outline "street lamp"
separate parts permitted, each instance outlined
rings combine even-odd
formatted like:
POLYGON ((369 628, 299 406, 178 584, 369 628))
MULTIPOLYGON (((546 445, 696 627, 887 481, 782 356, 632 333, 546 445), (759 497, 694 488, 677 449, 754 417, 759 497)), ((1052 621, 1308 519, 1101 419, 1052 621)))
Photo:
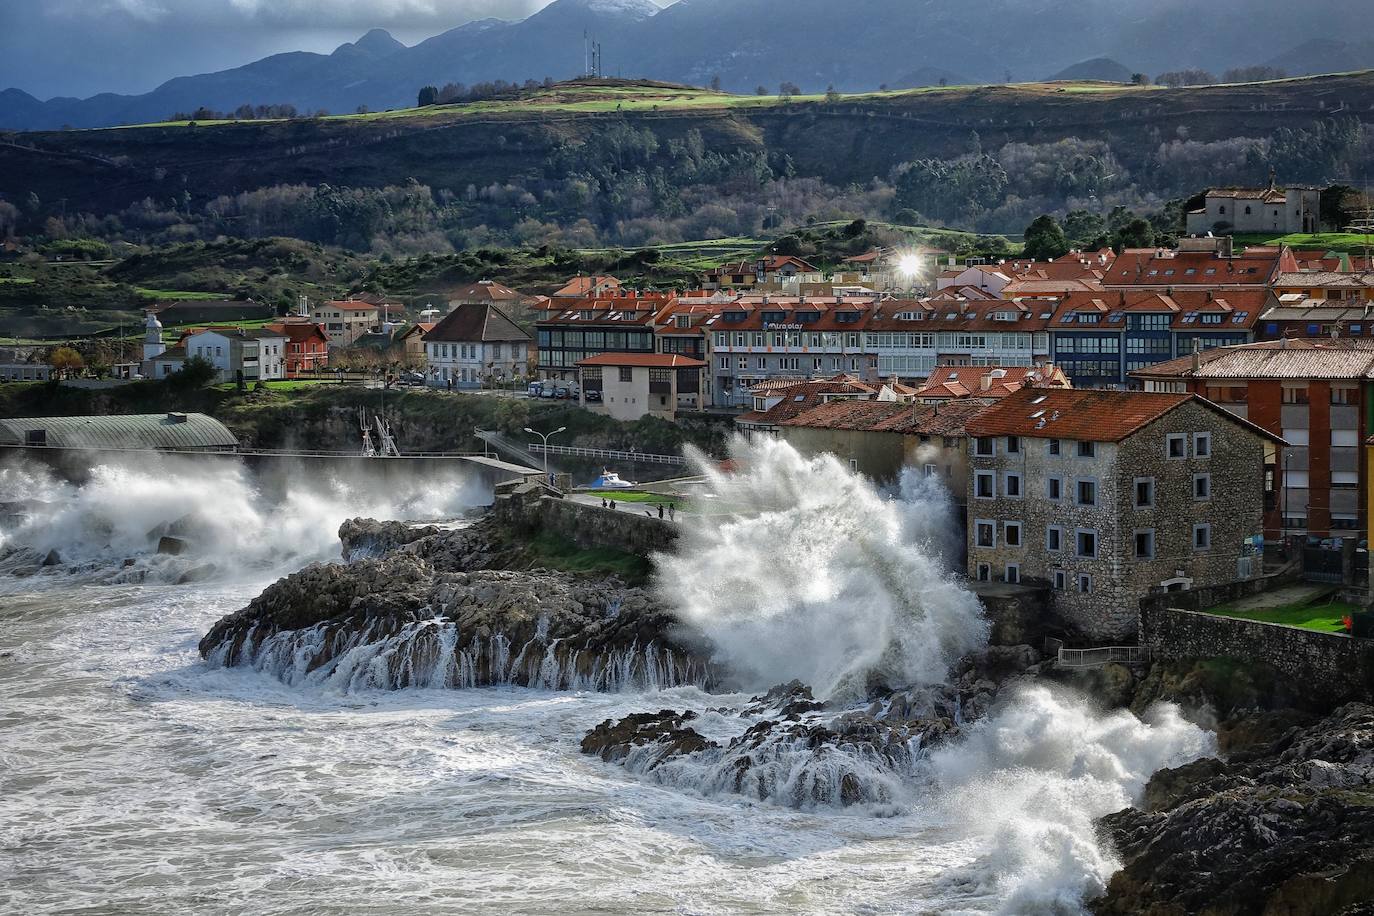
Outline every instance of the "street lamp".
POLYGON ((540 436, 543 441, 544 449, 544 474, 547 479, 549 473, 548 466, 548 451, 549 439, 553 436, 567 431, 565 426, 546 434, 542 433, 526 427, 523 431, 529 434, 540 436))

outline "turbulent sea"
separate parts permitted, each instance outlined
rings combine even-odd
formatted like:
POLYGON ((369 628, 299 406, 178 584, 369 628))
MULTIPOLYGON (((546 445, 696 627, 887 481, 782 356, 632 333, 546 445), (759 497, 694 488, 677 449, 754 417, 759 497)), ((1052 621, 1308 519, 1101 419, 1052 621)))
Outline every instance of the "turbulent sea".
MULTIPOLYGON (((710 695, 693 688, 610 694, 551 692, 511 688, 341 692, 327 686, 289 686, 267 672, 209 667, 196 652, 197 641, 217 619, 244 606, 272 579, 312 561, 337 558, 337 524, 354 515, 450 518, 475 496, 461 480, 419 482, 411 494, 330 483, 298 495, 288 516, 237 470, 105 467, 80 486, 60 483, 39 470, 0 468, 0 501, 40 500, 29 521, 0 515, 0 548, 61 552, 61 563, 18 578, 0 560, 0 913, 152 913, 897 913, 1078 912, 1116 867, 1112 851, 1097 844, 1091 820, 1130 803, 1153 771, 1209 750, 1211 737, 1164 707, 1147 720, 1094 710, 1084 699, 1039 688, 1024 689, 900 779, 899 800, 883 806, 801 810, 701 790, 689 766, 657 781, 578 752, 585 731, 607 718, 667 708, 697 710, 702 733, 727 739, 749 694, 710 695), (148 549, 148 533, 162 525, 180 526, 195 549, 187 556, 158 557, 148 549), (188 506, 216 506, 211 516, 187 521, 188 506)), ((750 626, 734 615, 720 626, 733 634, 750 626)), ((770 677, 781 662, 770 655, 756 663, 770 677)), ((853 508, 872 524, 872 505, 853 508)))

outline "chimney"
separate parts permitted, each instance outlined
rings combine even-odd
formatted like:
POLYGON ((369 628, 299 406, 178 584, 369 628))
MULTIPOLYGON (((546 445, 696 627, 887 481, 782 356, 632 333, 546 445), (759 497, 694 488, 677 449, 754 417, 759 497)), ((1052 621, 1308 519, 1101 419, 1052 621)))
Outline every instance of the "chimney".
POLYGON ((991 374, 984 374, 980 380, 980 390, 985 392, 990 390, 992 379, 991 374))

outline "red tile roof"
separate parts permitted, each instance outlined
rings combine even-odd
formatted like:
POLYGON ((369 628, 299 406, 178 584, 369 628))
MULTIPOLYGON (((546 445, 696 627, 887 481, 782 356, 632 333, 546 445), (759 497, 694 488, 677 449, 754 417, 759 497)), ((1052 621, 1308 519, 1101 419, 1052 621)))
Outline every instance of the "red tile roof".
POLYGON ((779 422, 781 426, 794 427, 881 432, 912 435, 964 436, 966 422, 993 402, 983 399, 970 399, 961 402, 937 406, 861 400, 839 400, 813 407, 793 417, 779 422))
MULTIPOLYGON (((842 398, 869 400, 876 392, 872 387, 860 382, 837 377, 831 380, 797 382, 780 390, 774 389, 766 395, 780 397, 779 402, 766 411, 752 411, 737 417, 737 424, 746 425, 775 426, 831 399, 842 398)), ((755 386, 755 391, 762 386, 755 386)))
POLYGON ((593 276, 591 277, 577 277, 571 280, 562 288, 552 295, 556 298, 584 298, 590 295, 597 287, 617 289, 621 286, 619 279, 609 276, 593 276))
POLYGON ((1159 249, 1130 249, 1120 253, 1107 272, 1102 284, 1107 287, 1155 286, 1160 287, 1183 286, 1266 286, 1281 270, 1296 270, 1296 261, 1287 249, 1266 249, 1253 247, 1234 257, 1223 257, 1213 252, 1172 251, 1159 249))
POLYGON ((474 283, 459 287, 449 292, 447 296, 449 302, 501 302, 518 301, 523 298, 522 294, 498 282, 489 280, 483 280, 474 283))
POLYGON ((323 327, 319 324, 300 322, 285 322, 265 325, 265 328, 279 333, 293 342, 302 343, 312 339, 318 339, 328 344, 329 338, 323 327))
POLYGON ((703 361, 677 354, 647 353, 603 353, 577 362, 579 366, 674 368, 698 368, 706 366, 703 361))
POLYGON ((1190 394, 1175 394, 1079 389, 1028 389, 1012 394, 978 415, 967 427, 970 436, 997 436, 1006 435, 1091 441, 1119 442, 1165 414, 1196 397, 1190 394))
POLYGON ((1360 380, 1374 377, 1374 340, 1324 339, 1287 339, 1205 350, 1197 354, 1160 363, 1131 373, 1134 378, 1170 379, 1225 379, 1360 380))
POLYGON ((1244 289, 1113 290, 1095 293, 1070 294, 1062 299, 1051 322, 1053 328, 1092 330, 1124 327, 1128 313, 1166 313, 1171 316, 1170 327, 1176 330, 1246 330, 1254 327, 1262 310, 1271 302, 1271 296, 1266 288, 1244 289), (1202 313, 1220 313, 1225 317, 1220 325, 1204 324, 1198 319, 1202 313), (1097 315, 1096 323, 1085 324, 1081 319, 1082 314, 1097 315))
POLYGON ((927 400, 940 398, 955 399, 973 397, 1001 399, 1029 385, 1039 385, 1043 387, 1070 387, 1068 379, 1058 367, 1047 369, 1039 367, 1010 367, 940 366, 932 371, 924 386, 917 393, 917 398, 927 400), (984 378, 989 384, 984 388, 984 378))

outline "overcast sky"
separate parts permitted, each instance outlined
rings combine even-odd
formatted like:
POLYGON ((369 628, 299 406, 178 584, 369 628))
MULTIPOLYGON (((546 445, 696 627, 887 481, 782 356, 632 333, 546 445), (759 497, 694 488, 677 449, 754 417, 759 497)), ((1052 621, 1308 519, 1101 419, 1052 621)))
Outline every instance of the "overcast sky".
POLYGON ((17 87, 43 100, 55 96, 87 96, 103 91, 140 94, 173 77, 234 67, 276 52, 295 50, 327 52, 375 27, 385 28, 408 45, 476 18, 522 19, 551 0, 0 0, 0 88, 17 87))

